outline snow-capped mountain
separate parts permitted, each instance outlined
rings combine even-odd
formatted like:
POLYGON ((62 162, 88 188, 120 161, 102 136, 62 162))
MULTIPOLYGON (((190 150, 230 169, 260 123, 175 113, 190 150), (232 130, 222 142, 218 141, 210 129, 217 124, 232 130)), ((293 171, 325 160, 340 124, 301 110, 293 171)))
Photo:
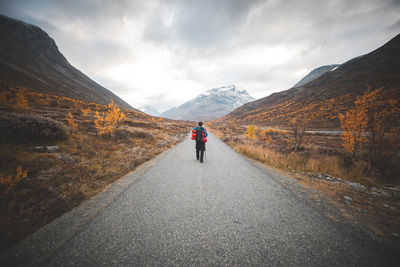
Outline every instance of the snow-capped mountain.
POLYGON ((337 64, 330 64, 332 65, 327 65, 321 66, 312 70, 309 74, 304 77, 298 82, 292 87, 298 87, 303 85, 316 79, 320 77, 327 72, 332 71, 339 67, 341 65, 337 64))
POLYGON ((185 103, 178 107, 172 108, 161 114, 162 117, 174 119, 189 120, 211 120, 225 115, 246 103, 255 100, 245 89, 232 85, 212 89, 185 103))
POLYGON ((146 105, 141 107, 140 106, 139 110, 147 114, 154 116, 159 116, 160 114, 160 112, 153 107, 149 105, 146 105))

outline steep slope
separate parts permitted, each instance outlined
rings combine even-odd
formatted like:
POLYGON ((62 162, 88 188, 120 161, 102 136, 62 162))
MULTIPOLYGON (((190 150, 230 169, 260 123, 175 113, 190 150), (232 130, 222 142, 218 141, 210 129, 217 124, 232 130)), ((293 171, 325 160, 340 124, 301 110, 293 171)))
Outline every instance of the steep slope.
POLYGON ((147 106, 143 106, 139 108, 139 110, 147 114, 154 116, 159 116, 160 114, 160 112, 153 107, 149 105, 145 105, 147 106))
POLYGON ((381 47, 368 54, 357 57, 341 65, 335 70, 325 73, 321 77, 301 86, 292 88, 288 90, 272 94, 271 95, 249 103, 233 111, 219 121, 227 121, 231 120, 237 123, 249 123, 253 122, 285 126, 291 118, 307 114, 311 111, 320 113, 318 118, 313 121, 313 126, 317 128, 336 128, 339 126, 338 113, 347 110, 354 105, 355 96, 362 94, 369 86, 375 89, 380 87, 384 87, 385 98, 400 100, 400 35, 398 35, 381 47))
POLYGON ((55 41, 48 34, 38 27, 27 23, 4 16, 0 14, 0 83, 9 86, 21 86, 37 92, 49 93, 81 100, 102 104, 106 104, 113 101, 121 107, 130 108, 132 107, 110 91, 95 82, 70 64, 64 56, 59 51, 55 41))
POLYGON ((254 100, 254 98, 248 94, 246 90, 239 88, 234 85, 230 85, 209 90, 195 98, 187 102, 176 108, 175 107, 161 114, 162 117, 173 119, 192 120, 211 120, 225 115, 236 108, 241 106, 246 103, 254 100))
POLYGON ((341 65, 338 64, 330 64, 332 65, 327 65, 316 68, 309 73, 293 86, 294 87, 298 87, 303 85, 309 82, 318 78, 328 71, 331 71, 341 65))

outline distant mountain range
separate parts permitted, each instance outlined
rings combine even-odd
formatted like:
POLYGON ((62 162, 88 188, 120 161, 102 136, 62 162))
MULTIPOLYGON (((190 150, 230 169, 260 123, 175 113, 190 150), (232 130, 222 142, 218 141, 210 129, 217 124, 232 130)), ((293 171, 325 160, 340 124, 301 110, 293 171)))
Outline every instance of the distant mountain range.
POLYGON ((338 66, 341 66, 338 64, 333 64, 331 65, 327 65, 316 68, 309 73, 293 86, 294 87, 298 87, 303 85, 318 78, 324 74, 329 71, 335 70, 338 66))
POLYGON ((144 106, 140 107, 139 106, 139 110, 149 115, 155 116, 159 116, 160 114, 160 112, 153 107, 149 105, 144 106))
POLYGON ((178 107, 174 107, 161 114, 160 116, 166 118, 182 120, 212 120, 223 116, 246 103, 255 100, 246 90, 233 85, 229 85, 212 89, 183 104, 178 107))
POLYGON ((100 104, 107 104, 112 101, 121 107, 132 108, 131 106, 113 93, 95 82, 70 64, 64 56, 59 51, 55 42, 48 34, 38 27, 0 14, 0 84, 3 89, 8 86, 21 86, 33 91, 53 94, 64 96, 89 102, 94 102, 100 104))
POLYGON ((285 126, 291 118, 314 111, 318 111, 320 116, 313 121, 314 128, 326 128, 337 129, 340 125, 337 115, 339 112, 343 112, 354 106, 354 101, 358 95, 363 94, 369 86, 374 89, 384 87, 384 98, 389 99, 400 100, 400 35, 398 35, 379 48, 365 55, 360 56, 346 62, 338 67, 326 72, 317 78, 301 85, 284 91, 272 94, 268 96, 246 104, 238 108, 217 121, 231 121, 241 124, 248 124, 254 122, 261 124, 285 126))

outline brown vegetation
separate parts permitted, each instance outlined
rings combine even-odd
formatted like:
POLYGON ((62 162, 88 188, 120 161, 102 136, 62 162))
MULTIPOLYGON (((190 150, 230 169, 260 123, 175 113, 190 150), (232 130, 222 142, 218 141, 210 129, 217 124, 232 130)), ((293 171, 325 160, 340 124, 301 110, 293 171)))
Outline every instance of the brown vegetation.
POLYGON ((339 114, 341 125, 344 131, 342 138, 344 148, 350 155, 351 162, 360 161, 357 156, 362 156, 369 165, 369 172, 374 171, 387 175, 387 168, 392 168, 386 163, 392 161, 400 149, 398 144, 400 131, 399 126, 396 122, 399 118, 399 109, 396 105, 397 101, 393 100, 389 101, 383 97, 383 87, 375 90, 369 89, 361 96, 357 97, 355 104, 355 108, 347 111, 345 115, 339 114))
POLYGON ((1 188, 0 192, 3 194, 7 194, 14 189, 16 185, 20 183, 21 181, 27 177, 27 171, 23 171, 20 165, 17 167, 16 176, 10 175, 6 177, 1 174, 0 175, 0 184, 1 188))
POLYGON ((365 178, 363 169, 364 165, 360 164, 353 166, 347 166, 345 161, 342 157, 344 152, 340 148, 341 142, 338 136, 308 134, 304 133, 307 137, 307 143, 299 149, 295 134, 291 131, 272 128, 268 128, 257 133, 256 138, 248 138, 244 128, 236 127, 234 131, 226 131, 226 126, 212 127, 212 131, 221 139, 240 153, 273 167, 289 171, 312 173, 319 173, 339 177, 353 181, 360 181, 365 178), (318 142, 312 143, 313 139, 318 142))
MULTIPOLYGON (((94 123, 99 135, 102 136, 100 135, 110 136, 115 131, 117 124, 124 120, 126 117, 124 113, 112 102, 107 106, 107 110, 100 115, 98 110, 95 112, 96 116, 95 120, 94 118, 94 123)), ((154 118, 151 119, 154 121, 154 118)))
MULTIPOLYGON (((384 235, 393 238, 392 233, 398 233, 400 225, 399 178, 400 169, 397 163, 400 159, 399 154, 399 146, 391 139, 391 148, 385 146, 385 159, 380 162, 381 166, 385 166, 386 171, 379 171, 369 168, 370 157, 370 150, 366 142, 360 147, 359 156, 350 165, 348 159, 348 153, 343 145, 341 135, 336 134, 305 132, 304 142, 300 149, 296 149, 296 139, 293 129, 280 129, 268 127, 258 126, 262 130, 257 132, 255 138, 249 138, 246 127, 241 127, 229 122, 229 124, 213 124, 211 131, 238 152, 267 165, 283 171, 296 179, 290 181, 291 185, 284 184, 295 190, 303 190, 314 198, 325 198, 340 209, 342 216, 348 217, 351 213, 353 220, 369 227, 378 234, 384 235), (353 201, 345 203, 345 197, 350 197, 353 201), (393 190, 383 189, 393 187, 393 190), (299 183, 302 187, 294 186, 299 183)), ((395 139, 399 144, 399 135, 395 139)), ((389 138, 394 138, 391 134, 389 138)))
POLYGON ((113 103, 105 106, 94 103, 89 103, 69 98, 23 90, 29 109, 22 114, 15 113, 16 95, 19 91, 7 90, 0 95, 7 97, 0 107, 0 211, 0 250, 30 233, 102 190, 109 184, 182 140, 189 132, 191 125, 166 119, 153 121, 150 116, 131 109, 120 109, 113 103), (56 150, 32 150, 34 146, 56 146, 56 150), (107 138, 103 138, 98 135, 106 127, 107 138), (75 134, 71 135, 66 126, 70 127, 75 134), (104 128, 97 128, 95 121, 99 119, 98 125, 104 128))
MULTIPOLYGON (((368 86, 375 88, 384 87, 378 99, 384 99, 394 101, 400 101, 400 35, 397 36, 381 47, 370 53, 348 61, 335 70, 327 73, 316 79, 302 86, 275 93, 244 105, 231 112, 223 118, 216 120, 220 123, 227 123, 231 120, 237 124, 248 125, 253 122, 258 125, 265 125, 288 128, 291 119, 303 116, 309 116, 308 127, 315 129, 340 129, 339 113, 344 114, 354 107, 354 99, 367 91, 368 86)), ((389 123, 398 125, 399 121, 393 121, 389 123)))
POLYGON ((49 142, 66 139, 67 135, 66 127, 60 122, 50 118, 38 115, 22 114, 7 112, 0 112, 0 143, 14 143, 45 142, 49 142))
MULTIPOLYGON (((400 183, 400 169, 395 162, 399 160, 400 142, 399 112, 398 101, 387 97, 387 92, 381 88, 374 90, 368 88, 362 95, 358 96, 354 102, 354 107, 345 112, 331 115, 331 117, 339 118, 343 129, 343 135, 331 134, 321 134, 309 132, 312 121, 321 116, 321 112, 312 105, 303 108, 307 113, 293 114, 292 119, 286 124, 285 129, 266 127, 256 121, 258 128, 254 123, 246 128, 238 126, 232 121, 224 124, 216 122, 213 128, 222 136, 223 140, 242 153, 275 167, 292 170, 320 173, 337 176, 342 178, 366 182, 371 179, 378 183, 400 183)), ((276 113, 282 111, 275 108, 276 113)), ((330 100, 329 104, 334 105, 330 100)))
POLYGON ((17 110, 19 111, 23 111, 28 109, 29 108, 28 104, 28 100, 25 95, 25 89, 21 88, 20 87, 16 93, 16 95, 15 99, 16 105, 15 105, 17 110))
POLYGON ((68 115, 66 117, 69 127, 70 126, 72 134, 73 133, 77 133, 78 129, 78 125, 74 120, 73 116, 71 112, 68 112, 68 115))

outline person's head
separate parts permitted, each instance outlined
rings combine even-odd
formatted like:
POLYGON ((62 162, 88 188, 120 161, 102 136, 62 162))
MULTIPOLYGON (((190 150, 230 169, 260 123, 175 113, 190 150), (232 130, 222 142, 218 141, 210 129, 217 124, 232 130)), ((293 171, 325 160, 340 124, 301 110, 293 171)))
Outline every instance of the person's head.
POLYGON ((204 124, 200 121, 198 124, 200 127, 204 124))

